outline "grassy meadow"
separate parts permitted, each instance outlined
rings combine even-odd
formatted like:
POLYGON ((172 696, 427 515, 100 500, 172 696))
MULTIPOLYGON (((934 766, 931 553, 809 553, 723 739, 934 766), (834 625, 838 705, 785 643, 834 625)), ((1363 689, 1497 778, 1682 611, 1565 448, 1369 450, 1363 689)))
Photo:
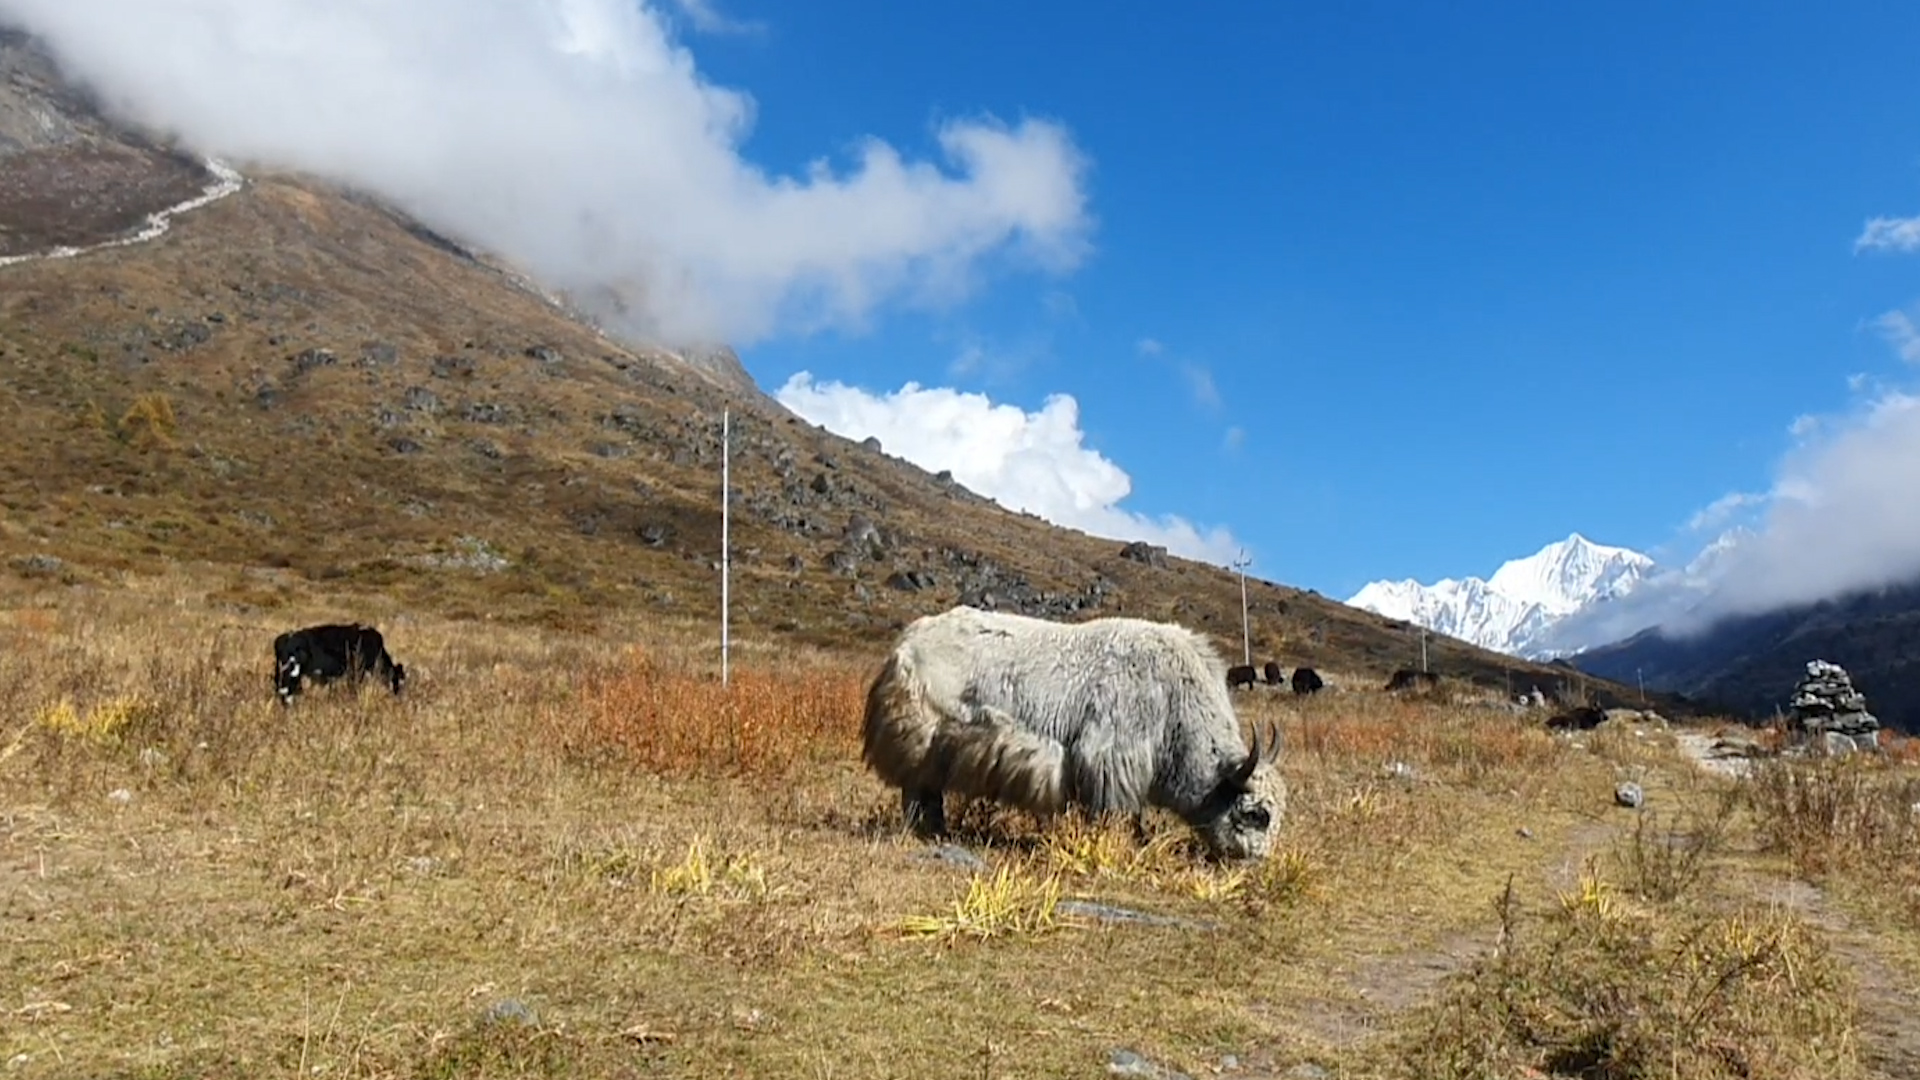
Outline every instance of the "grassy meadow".
POLYGON ((1237 691, 1243 721, 1278 720, 1292 802, 1274 855, 1259 865, 1209 865, 1169 816, 1142 842, 1125 824, 1071 819, 1045 823, 983 805, 955 806, 956 841, 986 862, 971 870, 900 834, 897 801, 858 762, 859 714, 877 654, 740 642, 724 689, 714 640, 694 630, 629 628, 588 633, 301 602, 270 614, 218 602, 222 581, 178 573, 96 590, 17 583, 0 596, 0 1029, 0 1073, 10 1077, 1061 1077, 1105 1075, 1116 1050, 1191 1076, 1865 1078, 1920 1064, 1920 832, 1920 785, 1905 746, 1877 761, 1764 766, 1743 782, 1708 773, 1680 755, 1664 725, 1618 722, 1572 738, 1487 703, 1447 694, 1405 700, 1341 686, 1316 698, 1237 691), (294 625, 343 616, 375 621, 411 675, 406 694, 314 687, 288 711, 271 694, 271 635, 294 625), (1087 901, 1162 917, 1153 921, 1096 919, 1087 901), (1614 805, 1621 780, 1643 785, 1644 810, 1614 805))

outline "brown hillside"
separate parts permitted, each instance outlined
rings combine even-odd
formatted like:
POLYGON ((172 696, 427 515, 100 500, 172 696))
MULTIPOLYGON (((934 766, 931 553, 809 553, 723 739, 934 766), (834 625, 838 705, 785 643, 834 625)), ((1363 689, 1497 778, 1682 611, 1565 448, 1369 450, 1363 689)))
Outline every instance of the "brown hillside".
MULTIPOLYGON (((801 422, 759 395, 730 394, 668 353, 625 348, 399 215, 313 184, 273 176, 183 218, 157 242, 0 270, 0 396, 15 421, 0 467, 6 517, 0 547, 9 558, 50 553, 80 578, 195 559, 233 567, 233 603, 278 605, 297 588, 345 594, 372 588, 453 614, 583 624, 618 608, 712 620, 718 600, 720 410, 734 408, 735 620, 744 632, 793 634, 816 641, 875 640, 905 619, 968 598, 1065 618, 1111 612, 1175 619, 1216 632, 1229 655, 1239 654, 1238 581, 1222 570, 1169 557, 1159 566, 1120 557, 1121 542, 1085 536, 1006 510, 922 469, 801 422)), ((1418 656, 1409 628, 1301 591, 1250 581, 1256 658, 1377 676, 1418 656)), ((1429 644, 1434 669, 1499 684, 1551 686, 1569 675, 1437 638, 1429 644)))
MULTIPOLYGON (((1241 654, 1238 581, 1224 570, 1152 553, 1143 561, 1121 557, 1122 542, 1071 532, 1005 509, 939 476, 806 424, 754 389, 727 349, 674 353, 619 344, 503 268, 368 197, 302 178, 255 171, 242 191, 181 216, 155 241, 0 267, 0 398, 12 425, 0 456, 0 554, 18 573, 103 582, 187 560, 231 574, 223 600, 250 610, 318 600, 348 616, 368 592, 449 615, 592 628, 613 615, 717 619, 721 409, 733 408, 734 619, 743 634, 872 646, 909 618, 965 600, 1065 619, 1120 613, 1181 621, 1216 634, 1229 657, 1241 654)), ((104 122, 21 36, 0 39, 0 117, 59 117, 37 140, 0 141, 0 222, 13 222, 12 254, 113 237, 207 182, 190 160, 104 122)), ((1249 581, 1256 664, 1270 658, 1370 681, 1418 660, 1414 629, 1295 589, 1249 581)), ((1503 688, 1579 686, 1614 701, 1638 696, 1567 669, 1526 664, 1448 639, 1429 643, 1434 670, 1503 688)))

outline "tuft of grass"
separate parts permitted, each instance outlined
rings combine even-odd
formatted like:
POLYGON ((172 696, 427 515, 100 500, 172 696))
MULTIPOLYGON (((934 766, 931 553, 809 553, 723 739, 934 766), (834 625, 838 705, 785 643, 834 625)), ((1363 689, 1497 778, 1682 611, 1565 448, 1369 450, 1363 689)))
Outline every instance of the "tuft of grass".
POLYGON ((1063 893, 1059 875, 1037 877, 1005 864, 989 878, 978 874, 971 876, 966 894, 954 903, 950 911, 941 914, 907 916, 897 926, 905 934, 949 943, 964 938, 977 940, 1041 934, 1064 924, 1056 909, 1063 893))
POLYGON ((704 896, 716 894, 732 897, 757 898, 766 896, 769 890, 766 869, 758 857, 750 853, 727 853, 716 860, 710 853, 706 837, 699 836, 690 842, 685 854, 679 861, 653 867, 649 877, 649 890, 657 895, 676 896, 704 896))
POLYGON ((1423 1008, 1400 1049, 1401 1074, 1443 1080, 1499 1076, 1570 1076, 1633 1080, 1753 1077, 1815 1078, 1851 1075, 1857 1066, 1851 986, 1842 967, 1814 930, 1792 911, 1742 909, 1723 914, 1679 914, 1676 908, 1642 909, 1624 903, 1617 887, 1589 867, 1577 888, 1539 916, 1525 917, 1509 889, 1497 905, 1501 916, 1500 946, 1449 982, 1438 1001, 1423 1008))
POLYGON ((70 698, 64 697, 42 708, 35 717, 36 726, 59 737, 100 745, 117 745, 137 726, 157 718, 159 711, 154 703, 138 695, 115 696, 84 711, 75 706, 70 698))

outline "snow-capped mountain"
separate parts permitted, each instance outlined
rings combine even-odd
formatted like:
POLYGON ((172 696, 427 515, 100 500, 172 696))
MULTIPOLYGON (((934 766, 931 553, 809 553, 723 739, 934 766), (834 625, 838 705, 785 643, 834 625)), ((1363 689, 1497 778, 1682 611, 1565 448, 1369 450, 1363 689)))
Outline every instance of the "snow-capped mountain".
MULTIPOLYGON (((1630 549, 1595 544, 1576 532, 1528 557, 1507 561, 1489 578, 1444 579, 1429 587, 1412 580, 1374 582, 1362 588, 1346 603, 1391 618, 1402 619, 1494 650, 1537 659, 1573 652, 1617 639, 1569 641, 1569 635, 1553 633, 1556 627, 1573 616, 1607 608, 1629 595, 1658 569, 1653 559, 1630 549)), ((1596 626, 1612 620, 1594 619, 1596 626)))

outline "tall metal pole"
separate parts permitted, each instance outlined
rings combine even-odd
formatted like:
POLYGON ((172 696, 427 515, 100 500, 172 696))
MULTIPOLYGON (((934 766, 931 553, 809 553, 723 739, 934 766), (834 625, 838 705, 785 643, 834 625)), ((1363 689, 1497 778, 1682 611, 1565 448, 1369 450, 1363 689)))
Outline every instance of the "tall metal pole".
POLYGON ((721 561, 721 627, 720 631, 722 675, 723 687, 729 684, 730 573, 730 411, 723 409, 722 457, 723 463, 721 561))
POLYGON ((1250 625, 1245 572, 1250 563, 1243 548, 1233 565, 1239 571, 1242 608, 1243 634, 1243 663, 1251 667, 1250 625))
POLYGON ((1420 630, 1421 669, 1423 673, 1430 670, 1428 664, 1428 657, 1427 642, 1428 632, 1424 625, 1420 630))

